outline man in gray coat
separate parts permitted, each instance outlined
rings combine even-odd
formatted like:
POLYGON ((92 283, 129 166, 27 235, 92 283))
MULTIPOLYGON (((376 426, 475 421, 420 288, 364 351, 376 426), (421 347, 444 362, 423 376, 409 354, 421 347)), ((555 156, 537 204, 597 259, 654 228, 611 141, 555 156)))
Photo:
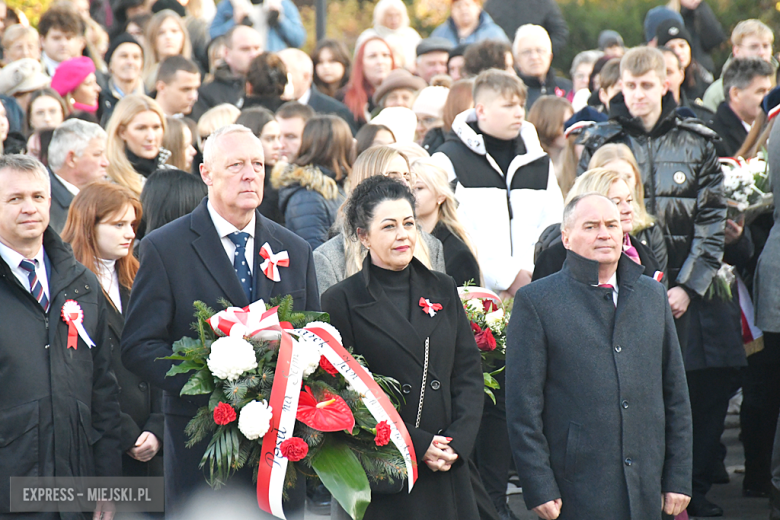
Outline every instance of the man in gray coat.
POLYGON ((513 453, 527 506, 543 519, 604 518, 630 518, 634 520, 659 520, 662 512, 674 516, 685 510, 691 493, 692 439, 691 412, 681 353, 664 286, 642 275, 643 267, 622 254, 622 234, 617 207, 608 199, 596 193, 575 197, 563 210, 562 237, 569 254, 561 271, 522 288, 517 294, 509 326, 506 367, 507 419, 513 453))

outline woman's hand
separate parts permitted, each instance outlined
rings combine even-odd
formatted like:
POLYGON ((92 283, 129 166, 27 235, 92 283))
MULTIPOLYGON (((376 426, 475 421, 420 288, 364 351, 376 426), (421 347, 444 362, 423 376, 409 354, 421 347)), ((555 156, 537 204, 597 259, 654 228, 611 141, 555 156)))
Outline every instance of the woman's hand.
POLYGON ((453 463, 457 460, 458 456, 449 445, 451 438, 435 435, 423 458, 423 460, 432 471, 448 471, 451 467, 453 463))
POLYGON ((160 443, 157 437, 152 433, 144 430, 138 438, 134 447, 127 452, 131 457, 142 462, 147 462, 153 458, 160 449, 160 443))
POLYGON ((744 218, 741 224, 740 223, 730 219, 727 219, 724 231, 725 237, 725 244, 728 245, 737 241, 741 236, 744 231, 744 218))

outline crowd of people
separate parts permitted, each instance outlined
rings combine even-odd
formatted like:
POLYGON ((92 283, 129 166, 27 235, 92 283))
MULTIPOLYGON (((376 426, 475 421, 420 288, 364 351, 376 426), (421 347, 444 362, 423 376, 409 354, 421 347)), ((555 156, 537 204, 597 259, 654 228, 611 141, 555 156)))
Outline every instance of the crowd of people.
MULTIPOLYGON (((0 3, 0 396, 0 517, 10 513, 10 476, 164 476, 166 515, 181 515, 195 495, 208 493, 200 465, 207 441, 189 445, 185 427, 208 398, 180 395, 188 375, 167 376, 174 341, 190 335, 194 301, 218 308, 291 294, 296 310, 327 311, 347 347, 365 358, 372 370, 399 381, 401 408, 419 463, 419 479, 412 493, 374 493, 365 519, 449 518, 491 520, 517 518, 507 504, 508 479, 522 490, 526 506, 543 519, 717 517, 725 512, 707 496, 713 485, 730 481, 721 436, 730 403, 739 403, 745 462, 742 491, 746 499, 769 499, 772 520, 780 520, 780 236, 771 207, 748 217, 728 210, 720 158, 765 156, 771 188, 780 182, 780 128, 773 128, 780 101, 773 29, 757 19, 742 20, 727 34, 706 0, 672 0, 645 13, 643 45, 628 49, 619 33, 604 26, 595 49, 581 49, 566 72, 552 69, 553 56, 567 46, 568 30, 555 0, 452 0, 448 18, 424 39, 412 26, 403 0, 380 0, 352 49, 341 39, 323 38, 306 54, 306 32, 293 0, 80 0, 53 2, 32 28, 22 13, 0 3), (505 363, 493 401, 484 394, 478 350, 456 288, 470 284, 486 287, 513 305, 505 363), (262 270, 263 255, 286 252, 290 260, 276 279, 262 270), (732 53, 719 71, 710 53, 727 44, 732 53), (420 313, 417 300, 439 301, 439 313, 420 313), (723 277, 729 289, 724 296, 713 289, 723 277)), ((315 478, 301 478, 284 494, 287 517, 301 518, 305 507, 346 519, 346 513, 315 478)), ((230 485, 252 487, 252 471, 241 470, 230 485)), ((95 517, 113 518, 112 504, 100 502, 95 517)))

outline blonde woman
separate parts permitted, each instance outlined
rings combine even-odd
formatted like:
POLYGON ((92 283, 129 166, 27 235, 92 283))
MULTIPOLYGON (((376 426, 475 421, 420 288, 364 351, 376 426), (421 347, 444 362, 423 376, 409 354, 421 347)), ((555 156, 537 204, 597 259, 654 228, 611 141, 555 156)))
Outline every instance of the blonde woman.
POLYGON ((180 55, 188 59, 192 59, 192 47, 190 37, 183 20, 176 12, 167 9, 154 14, 147 27, 145 37, 146 45, 143 77, 145 86, 149 92, 154 90, 159 65, 166 57, 180 55))
POLYGON ((198 121, 197 127, 198 133, 198 146, 202 151, 201 143, 205 143, 205 141, 213 132, 222 127, 235 123, 241 114, 240 110, 232 104, 225 103, 216 106, 206 111, 198 121))
POLYGON ((457 216, 457 202, 447 178, 447 173, 430 158, 422 158, 412 161, 411 172, 415 180, 412 190, 416 200, 416 208, 418 224, 426 232, 431 234, 442 243, 445 263, 446 273, 454 278, 458 286, 463 286, 467 281, 480 286, 480 272, 475 250, 466 230, 457 216))
MULTIPOLYGON (((624 238, 623 253, 639 264, 645 267, 644 275, 659 279, 657 273, 663 273, 661 266, 651 249, 632 236, 634 217, 633 193, 623 173, 603 168, 595 168, 587 171, 579 177, 567 196, 566 203, 576 196, 591 193, 597 193, 606 197, 613 201, 618 209, 624 238)), ((560 233, 560 224, 558 228, 557 235, 539 255, 536 261, 532 280, 534 281, 559 271, 562 267, 567 255, 560 233)), ((552 227, 543 232, 548 233, 552 227)))
MULTIPOLYGON (((333 285, 360 271, 367 252, 360 242, 349 238, 347 233, 343 232, 344 218, 342 206, 333 229, 337 231, 333 237, 314 251, 314 260, 320 294, 333 285)), ((353 188, 369 177, 381 175, 393 178, 411 187, 412 177, 410 165, 407 157, 402 153, 387 146, 371 147, 358 157, 349 176, 349 186, 353 188)), ((413 255, 429 268, 441 272, 446 272, 442 245, 440 241, 428 233, 421 230, 422 240, 418 241, 413 255)))
POLYGON ((107 170, 109 178, 118 184, 127 187, 139 196, 146 178, 159 168, 163 167, 171 153, 162 147, 163 136, 166 129, 166 119, 162 110, 154 100, 146 96, 138 95, 127 95, 117 104, 107 127, 108 136, 106 153, 109 163, 107 170))
POLYGON ((659 264, 662 272, 666 273, 668 257, 667 249, 663 229, 647 211, 645 205, 643 183, 637 162, 631 150, 627 145, 620 143, 609 143, 598 149, 589 162, 588 169, 605 168, 622 174, 633 193, 633 199, 634 212, 632 236, 636 237, 643 245, 650 248, 659 264))

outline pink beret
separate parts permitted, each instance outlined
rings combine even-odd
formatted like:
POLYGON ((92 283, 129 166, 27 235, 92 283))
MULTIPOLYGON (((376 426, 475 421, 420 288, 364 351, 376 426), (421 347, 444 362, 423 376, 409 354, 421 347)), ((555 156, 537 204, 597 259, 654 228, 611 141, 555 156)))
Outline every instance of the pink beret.
POLYGON ((57 68, 51 82, 51 87, 63 97, 67 94, 75 90, 87 77, 90 73, 94 73, 96 70, 94 63, 89 57, 82 56, 64 61, 57 68))

